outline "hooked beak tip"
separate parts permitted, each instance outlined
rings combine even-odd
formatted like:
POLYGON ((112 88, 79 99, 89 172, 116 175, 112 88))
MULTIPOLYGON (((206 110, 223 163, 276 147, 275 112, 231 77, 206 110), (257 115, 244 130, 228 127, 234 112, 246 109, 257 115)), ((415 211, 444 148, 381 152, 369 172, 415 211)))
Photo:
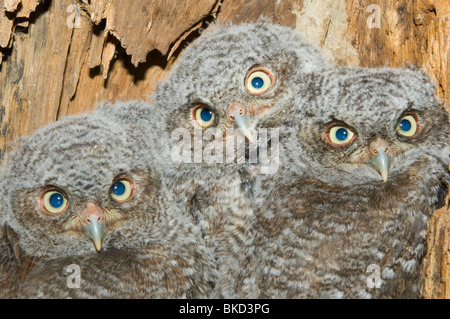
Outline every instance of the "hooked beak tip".
POLYGON ((106 225, 105 221, 100 222, 99 223, 97 219, 93 219, 90 225, 85 225, 83 226, 86 232, 93 242, 94 246, 98 253, 99 252, 100 252, 102 248, 102 242, 106 229, 106 225))
POLYGON ((248 133, 244 135, 246 137, 250 143, 253 143, 254 140, 253 137, 249 131, 248 133))
POLYGON ((379 172, 382 178, 383 182, 386 182, 388 178, 390 161, 389 162, 389 158, 387 155, 384 151, 380 150, 377 156, 373 159, 372 163, 379 172))
POLYGON ((95 243, 94 241, 95 250, 96 248, 97 252, 100 252, 102 248, 102 244, 101 241, 96 241, 95 243))
POLYGON ((240 132, 243 136, 249 140, 252 144, 254 140, 250 130, 251 122, 251 116, 249 115, 242 116, 242 115, 235 113, 234 116, 235 120, 233 125, 237 128, 235 129, 240 132))

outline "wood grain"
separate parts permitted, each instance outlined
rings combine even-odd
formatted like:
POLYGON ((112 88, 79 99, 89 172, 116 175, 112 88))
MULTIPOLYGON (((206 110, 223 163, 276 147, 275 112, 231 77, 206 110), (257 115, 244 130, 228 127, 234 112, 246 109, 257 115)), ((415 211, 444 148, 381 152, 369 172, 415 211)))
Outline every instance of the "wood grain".
POLYGON ((94 23, 99 24, 104 18, 106 21, 106 32, 113 34, 120 42, 122 46, 131 57, 131 61, 134 66, 146 61, 147 55, 151 50, 158 49, 164 56, 169 51, 170 47, 175 41, 179 37, 197 24, 203 19, 211 14, 217 3, 217 0, 199 0, 175 1, 153 0, 154 1, 142 0, 125 1, 117 0, 93 0, 87 8, 94 23))

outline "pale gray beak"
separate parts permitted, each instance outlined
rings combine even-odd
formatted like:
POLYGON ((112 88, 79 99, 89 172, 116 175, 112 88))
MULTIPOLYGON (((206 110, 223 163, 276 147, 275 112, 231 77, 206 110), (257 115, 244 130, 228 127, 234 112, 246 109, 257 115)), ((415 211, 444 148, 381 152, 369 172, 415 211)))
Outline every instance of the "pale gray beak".
POLYGON ((386 153, 382 150, 379 150, 379 152, 377 156, 373 158, 372 162, 371 162, 380 173, 383 180, 385 183, 387 180, 389 171, 389 167, 390 163, 389 158, 386 153))
POLYGON ((91 223, 88 225, 84 224, 83 227, 86 232, 88 235, 92 240, 97 251, 100 251, 102 248, 102 241, 106 231, 106 224, 104 220, 100 222, 95 218, 96 219, 92 219, 91 223))
POLYGON ((253 137, 250 130, 252 116, 250 115, 245 115, 243 116, 237 113, 234 113, 233 115, 235 119, 233 125, 236 131, 237 131, 244 136, 252 143, 253 141, 253 137))

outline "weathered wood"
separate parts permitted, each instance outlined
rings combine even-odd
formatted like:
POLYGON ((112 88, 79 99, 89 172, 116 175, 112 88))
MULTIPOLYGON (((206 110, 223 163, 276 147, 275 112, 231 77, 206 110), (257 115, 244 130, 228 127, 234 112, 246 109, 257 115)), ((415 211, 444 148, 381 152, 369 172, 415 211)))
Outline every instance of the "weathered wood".
MULTIPOLYGON (((40 1, 41 0, 0 0, 0 47, 5 48, 9 47, 11 38, 14 33, 15 20, 21 18, 28 18, 31 12, 35 10, 40 1)), ((0 56, 0 65, 2 61, 0 56)))
POLYGON ((231 21, 232 23, 255 22, 263 20, 284 25, 294 27, 297 18, 293 12, 295 1, 293 0, 275 1, 269 0, 236 0, 232 1, 223 1, 218 18, 218 23, 226 23, 231 21))
POLYGON ((395 1, 368 0, 364 1, 366 5, 361 9, 361 0, 352 0, 347 2, 347 9, 349 20, 348 27, 358 52, 361 65, 372 67, 382 66, 405 67, 414 65, 424 69, 437 82, 437 93, 449 106, 450 98, 450 41, 449 37, 450 23, 450 1, 440 0, 418 0, 413 2, 405 0, 395 1), (379 9, 379 27, 368 28, 368 17, 376 14, 376 5, 379 9))
POLYGON ((423 294, 425 298, 443 298, 450 299, 450 211, 448 208, 448 198, 447 200, 447 206, 435 212, 432 218, 429 229, 428 244, 428 254, 424 261, 423 272, 426 279, 423 289, 423 294))
POLYGON ((172 43, 182 34, 186 32, 211 13, 217 2, 216 0, 203 0, 173 1, 155 0, 151 1, 145 0, 124 1, 118 0, 93 0, 88 8, 92 19, 96 24, 100 23, 102 19, 106 19, 106 26, 105 30, 115 36, 126 50, 127 54, 132 56, 131 61, 134 66, 146 61, 147 53, 154 49, 158 49, 164 56, 167 53, 172 43))
MULTIPOLYGON (((91 110, 98 102, 134 99, 148 99, 157 81, 164 78, 184 47, 198 36, 200 28, 206 28, 210 22, 227 23, 270 21, 295 28, 321 47, 332 63, 342 65, 417 67, 425 70, 436 83, 437 92, 450 112, 450 0, 385 1, 377 0, 284 0, 280 1, 258 0, 194 0, 179 1, 147 0, 126 1, 112 0, 45 0, 0 0, 0 163, 6 150, 11 149, 11 144, 17 137, 31 133, 38 128, 67 115, 91 110)), ((429 248, 424 264, 425 283, 424 292, 426 298, 450 298, 450 212, 448 206, 436 212, 430 225, 429 248)))

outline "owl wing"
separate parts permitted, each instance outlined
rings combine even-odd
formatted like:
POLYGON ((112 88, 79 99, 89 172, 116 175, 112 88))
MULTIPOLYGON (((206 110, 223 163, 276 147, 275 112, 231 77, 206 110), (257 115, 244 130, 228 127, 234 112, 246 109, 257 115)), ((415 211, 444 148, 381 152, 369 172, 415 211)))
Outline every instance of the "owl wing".
POLYGON ((192 256, 186 252, 183 256, 179 251, 175 252, 169 248, 161 246, 154 246, 150 248, 127 250, 113 249, 85 256, 73 256, 38 262, 28 274, 15 294, 13 298, 81 298, 85 299, 112 298, 206 298, 211 289, 210 284, 202 277, 203 271, 201 263, 191 264, 192 256))
POLYGON ((21 256, 17 243, 17 236, 4 222, 0 230, 0 298, 7 298, 12 296, 19 285, 22 278, 27 272, 31 266, 32 262, 27 259, 20 260, 21 256))
POLYGON ((16 269, 15 264, 15 260, 7 240, 6 233, 6 227, 2 227, 0 237, 0 297, 4 298, 11 289, 12 283, 11 278, 14 278, 15 271, 16 269))

